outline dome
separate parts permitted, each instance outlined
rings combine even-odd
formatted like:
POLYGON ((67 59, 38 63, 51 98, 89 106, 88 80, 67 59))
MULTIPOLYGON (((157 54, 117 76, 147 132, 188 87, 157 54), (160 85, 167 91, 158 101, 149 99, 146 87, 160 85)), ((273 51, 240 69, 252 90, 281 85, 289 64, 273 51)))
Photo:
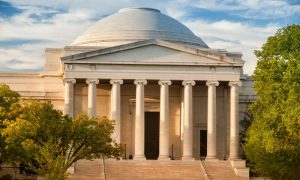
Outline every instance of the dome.
POLYGON ((84 33, 75 40, 71 45, 76 46, 94 46, 109 47, 129 43, 143 40, 156 39, 164 40, 169 41, 186 44, 196 45, 201 47, 208 48, 208 46, 198 37, 194 35, 192 31, 182 24, 176 20, 172 18, 161 13, 159 10, 150 8, 126 8, 120 10, 116 13, 100 20, 92 26, 84 33))

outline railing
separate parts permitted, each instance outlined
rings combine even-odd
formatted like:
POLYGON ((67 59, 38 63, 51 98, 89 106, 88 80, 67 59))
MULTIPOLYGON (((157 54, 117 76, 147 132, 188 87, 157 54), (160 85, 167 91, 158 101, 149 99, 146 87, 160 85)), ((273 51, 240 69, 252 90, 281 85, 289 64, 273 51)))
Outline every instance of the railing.
POLYGON ((171 160, 175 160, 174 155, 174 145, 172 143, 171 150, 171 160))
POLYGON ((104 180, 108 179, 107 178, 107 176, 105 162, 105 157, 103 156, 102 158, 103 162, 103 166, 104 180))
POLYGON ((127 153, 126 144, 124 144, 124 159, 127 159, 127 153))
POLYGON ((208 173, 207 167, 206 166, 203 160, 200 160, 201 163, 204 171, 205 175, 207 178, 209 180, 211 179, 211 177, 208 173))

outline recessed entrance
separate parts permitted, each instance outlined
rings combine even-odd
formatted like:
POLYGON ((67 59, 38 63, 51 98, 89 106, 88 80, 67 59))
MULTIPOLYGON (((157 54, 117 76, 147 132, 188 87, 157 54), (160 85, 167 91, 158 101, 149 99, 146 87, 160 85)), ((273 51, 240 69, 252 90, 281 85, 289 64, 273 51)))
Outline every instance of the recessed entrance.
POLYGON ((207 130, 200 130, 200 157, 206 157, 207 155, 207 130))
POLYGON ((146 159, 158 159, 159 153, 159 112, 145 112, 145 155, 146 159))

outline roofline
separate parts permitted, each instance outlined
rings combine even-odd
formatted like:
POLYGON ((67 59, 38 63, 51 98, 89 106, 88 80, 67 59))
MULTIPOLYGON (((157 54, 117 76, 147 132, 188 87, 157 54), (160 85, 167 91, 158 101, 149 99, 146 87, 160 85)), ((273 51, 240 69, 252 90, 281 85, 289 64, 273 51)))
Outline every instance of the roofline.
POLYGON ((117 46, 86 52, 68 56, 61 57, 62 62, 63 61, 75 61, 83 59, 97 56, 102 55, 123 51, 136 48, 141 47, 152 45, 157 45, 170 48, 171 49, 179 50, 185 52, 196 55, 199 55, 208 56, 213 59, 226 62, 229 63, 240 63, 244 64, 246 62, 242 60, 235 59, 231 57, 219 55, 218 55, 205 50, 212 50, 214 49, 204 48, 198 48, 187 46, 180 44, 163 40, 153 39, 149 39, 151 40, 145 40, 117 46))
POLYGON ((72 62, 74 61, 67 61, 63 63, 67 64, 71 63, 72 64, 85 64, 87 63, 92 64, 96 64, 113 65, 148 65, 171 66, 207 66, 209 67, 219 65, 217 66, 224 67, 233 67, 231 66, 238 67, 243 67, 244 64, 242 63, 229 63, 225 64, 221 63, 181 63, 159 62, 151 62, 147 63, 141 62, 120 62, 122 61, 114 62, 93 62, 89 62, 82 60, 83 61, 78 61, 72 62))
POLYGON ((40 72, 36 73, 28 72, 0 72, 0 77, 7 77, 5 76, 12 77, 25 77, 23 76, 28 77, 40 77, 40 72))

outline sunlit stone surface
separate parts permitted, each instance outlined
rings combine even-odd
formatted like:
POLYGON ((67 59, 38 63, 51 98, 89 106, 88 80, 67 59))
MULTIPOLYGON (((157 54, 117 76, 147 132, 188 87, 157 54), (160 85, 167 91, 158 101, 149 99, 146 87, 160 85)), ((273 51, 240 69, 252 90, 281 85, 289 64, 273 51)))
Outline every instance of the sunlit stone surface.
POLYGON ((207 155, 211 159, 239 159, 239 144, 238 140, 239 122, 243 117, 243 112, 249 103, 253 102, 256 97, 253 91, 251 78, 242 73, 244 62, 240 53, 228 52, 224 50, 210 48, 198 37, 182 24, 176 20, 163 14, 159 10, 147 8, 126 8, 97 22, 71 44, 61 48, 49 48, 45 50, 45 67, 40 73, 0 73, 0 82, 6 83, 13 89, 25 97, 50 100, 55 107, 73 116, 83 112, 93 116, 107 116, 116 122, 116 128, 112 138, 126 147, 123 158, 169 160, 170 158, 178 160, 196 160, 207 155))

